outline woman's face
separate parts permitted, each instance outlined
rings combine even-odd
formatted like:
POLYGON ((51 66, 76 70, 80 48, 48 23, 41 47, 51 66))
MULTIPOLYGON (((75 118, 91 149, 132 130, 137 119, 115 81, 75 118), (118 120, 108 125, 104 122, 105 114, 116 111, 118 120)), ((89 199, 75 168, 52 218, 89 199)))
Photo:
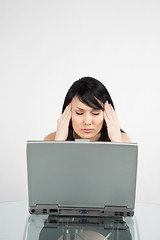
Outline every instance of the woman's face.
POLYGON ((78 98, 79 97, 74 97, 72 100, 71 105, 72 111, 72 115, 71 119, 74 132, 74 136, 75 138, 90 139, 90 141, 96 141, 99 139, 100 135, 100 131, 103 125, 104 119, 103 110, 96 110, 81 102, 78 98))

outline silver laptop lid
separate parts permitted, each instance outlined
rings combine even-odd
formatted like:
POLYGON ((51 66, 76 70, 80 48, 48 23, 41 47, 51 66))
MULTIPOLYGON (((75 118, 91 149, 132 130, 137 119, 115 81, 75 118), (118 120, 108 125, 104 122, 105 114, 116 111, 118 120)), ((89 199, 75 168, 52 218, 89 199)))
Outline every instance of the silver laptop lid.
POLYGON ((57 212, 56 208, 68 208, 68 215, 71 208, 79 208, 83 209, 111 207, 117 208, 122 207, 134 210, 135 204, 136 178, 137 168, 137 159, 138 149, 137 144, 98 142, 68 142, 54 141, 50 142, 42 141, 27 141, 27 153, 28 183, 29 206, 34 209, 31 213, 35 212, 35 207, 43 208, 43 213, 48 213, 47 206, 52 205, 57 207, 52 211, 57 212))

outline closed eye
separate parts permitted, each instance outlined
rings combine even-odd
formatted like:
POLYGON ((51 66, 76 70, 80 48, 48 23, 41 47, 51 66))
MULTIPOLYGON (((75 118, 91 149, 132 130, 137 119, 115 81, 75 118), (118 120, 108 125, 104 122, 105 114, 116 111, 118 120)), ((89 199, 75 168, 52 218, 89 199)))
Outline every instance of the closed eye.
POLYGON ((76 112, 77 115, 82 115, 83 113, 76 112))
POLYGON ((91 113, 94 115, 99 115, 101 113, 91 113))
MULTIPOLYGON (((85 113, 80 112, 76 112, 77 115, 83 115, 85 113)), ((95 116, 101 114, 99 112, 97 113, 93 113, 92 111, 93 116, 94 114, 95 116)))

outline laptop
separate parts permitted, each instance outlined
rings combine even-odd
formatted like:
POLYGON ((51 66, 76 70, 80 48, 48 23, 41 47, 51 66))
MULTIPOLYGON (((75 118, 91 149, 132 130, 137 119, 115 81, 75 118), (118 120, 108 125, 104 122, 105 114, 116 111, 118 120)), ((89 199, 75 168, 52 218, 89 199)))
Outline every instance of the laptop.
POLYGON ((93 142, 88 142, 81 140, 77 141, 27 141, 27 160, 28 182, 28 190, 29 210, 30 214, 44 214, 60 216, 94 216, 98 217, 121 216, 134 216, 136 185, 137 167, 138 151, 138 145, 134 143, 93 142))

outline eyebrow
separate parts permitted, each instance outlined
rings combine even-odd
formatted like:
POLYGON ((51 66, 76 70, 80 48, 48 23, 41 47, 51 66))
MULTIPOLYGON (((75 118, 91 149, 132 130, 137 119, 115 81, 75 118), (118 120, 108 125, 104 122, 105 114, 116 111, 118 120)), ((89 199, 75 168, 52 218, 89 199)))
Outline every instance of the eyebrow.
POLYGON ((76 108, 76 109, 84 111, 84 109, 77 107, 76 108))

